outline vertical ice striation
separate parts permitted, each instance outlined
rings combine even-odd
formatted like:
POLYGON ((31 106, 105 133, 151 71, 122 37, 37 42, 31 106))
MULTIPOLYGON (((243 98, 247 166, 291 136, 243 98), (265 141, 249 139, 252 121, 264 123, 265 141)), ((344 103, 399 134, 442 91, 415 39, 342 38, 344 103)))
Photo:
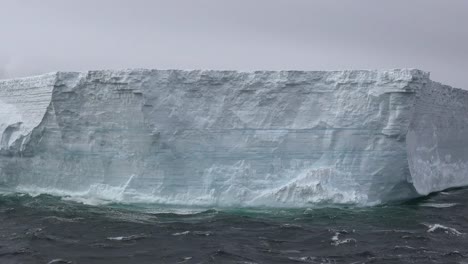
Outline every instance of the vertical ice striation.
POLYGON ((228 206, 260 206, 299 207, 314 203, 345 203, 372 204, 413 197, 455 186, 468 185, 468 178, 464 173, 468 171, 468 92, 441 85, 430 80, 428 74, 419 70, 406 69, 385 71, 336 71, 332 72, 272 71, 245 72, 225 71, 136 70, 115 71, 63 72, 22 79, 0 81, 0 184, 23 190, 51 192, 122 201, 228 206))

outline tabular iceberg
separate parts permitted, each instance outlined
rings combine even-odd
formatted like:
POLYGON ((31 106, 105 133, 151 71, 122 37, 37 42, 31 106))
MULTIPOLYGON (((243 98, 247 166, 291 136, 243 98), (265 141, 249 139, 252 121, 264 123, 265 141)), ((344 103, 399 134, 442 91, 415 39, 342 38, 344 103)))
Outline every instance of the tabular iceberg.
POLYGON ((413 69, 382 71, 263 71, 251 72, 217 71, 142 70, 71 72, 59 72, 33 77, 0 81, 0 185, 11 189, 57 193, 126 202, 151 202, 188 205, 302 207, 318 203, 348 203, 366 205, 410 198, 451 187, 468 185, 468 91, 453 88, 431 81, 428 73, 413 69))

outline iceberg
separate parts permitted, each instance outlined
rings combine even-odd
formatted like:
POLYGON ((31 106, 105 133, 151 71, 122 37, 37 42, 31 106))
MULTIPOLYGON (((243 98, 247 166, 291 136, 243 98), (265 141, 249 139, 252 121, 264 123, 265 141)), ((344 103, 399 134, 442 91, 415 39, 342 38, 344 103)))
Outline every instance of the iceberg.
POLYGON ((316 204, 346 204, 371 205, 407 199, 454 187, 468 185, 468 91, 449 87, 430 80, 429 73, 414 69, 330 71, 258 71, 252 72, 193 70, 139 70, 59 72, 38 76, 0 81, 0 185, 4 188, 34 193, 48 193, 117 202, 146 202, 167 204, 209 206, 241 206, 304 207, 316 204))

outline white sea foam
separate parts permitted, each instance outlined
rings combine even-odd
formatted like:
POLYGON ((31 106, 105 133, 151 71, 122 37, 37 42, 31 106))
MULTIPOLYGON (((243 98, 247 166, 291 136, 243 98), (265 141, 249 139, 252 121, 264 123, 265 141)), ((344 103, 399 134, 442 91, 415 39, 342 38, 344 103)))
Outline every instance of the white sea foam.
POLYGON ((306 256, 304 257, 288 257, 288 259, 298 262, 315 263, 316 263, 317 257, 306 256))
POLYGON ((452 207, 458 205, 458 203, 423 203, 419 205, 425 207, 440 208, 447 208, 452 207))
POLYGON ((117 186, 113 186, 106 184, 91 184, 88 189, 81 191, 73 191, 62 189, 40 187, 32 185, 20 185, 15 188, 16 191, 22 193, 26 193, 32 196, 37 196, 41 194, 48 194, 62 197, 63 200, 68 200, 91 205, 101 205, 110 203, 121 202, 135 203, 142 202, 154 202, 151 196, 143 195, 139 194, 136 190, 130 189, 129 191, 128 186, 135 176, 131 175, 123 184, 117 186))
POLYGON ((353 243, 357 243, 357 240, 353 238, 350 238, 340 239, 340 235, 348 233, 345 231, 338 231, 340 232, 335 232, 331 239, 331 245, 338 246, 342 244, 353 243))
POLYGON ((186 235, 190 234, 190 231, 185 231, 181 232, 177 232, 172 234, 174 236, 179 236, 186 235))
POLYGON ((398 245, 393 248, 396 250, 402 249, 407 250, 416 250, 418 249, 407 245, 401 246, 398 245))
POLYGON ((73 262, 71 261, 70 261, 62 259, 54 259, 50 261, 46 264, 70 264, 73 262))
POLYGON ((449 227, 439 224, 435 223, 437 224, 425 224, 428 228, 427 232, 430 233, 434 233, 438 231, 441 231, 447 234, 449 234, 459 236, 463 235, 464 234, 460 232, 454 228, 449 227))
POLYGON ((63 222, 68 222, 70 223, 79 222, 85 218, 80 217, 72 218, 68 218, 53 216, 49 216, 42 218, 50 221, 63 222))
POLYGON ((137 240, 142 239, 147 237, 147 236, 143 234, 139 234, 137 235, 121 236, 111 237, 107 237, 107 240, 114 241, 126 241, 137 240))
POLYGON ((192 259, 192 257, 183 257, 181 261, 180 261, 176 263, 184 263, 192 259))

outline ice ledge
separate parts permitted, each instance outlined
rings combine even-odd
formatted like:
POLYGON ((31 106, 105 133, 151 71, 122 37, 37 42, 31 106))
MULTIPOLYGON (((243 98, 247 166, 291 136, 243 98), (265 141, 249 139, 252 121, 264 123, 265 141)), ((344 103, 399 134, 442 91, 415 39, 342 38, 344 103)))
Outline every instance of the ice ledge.
POLYGON ((247 71, 225 70, 182 70, 170 69, 166 70, 150 69, 134 69, 112 70, 94 70, 79 72, 58 71, 36 76, 7 79, 0 79, 0 85, 5 86, 11 86, 16 83, 27 82, 35 82, 56 77, 57 81, 66 79, 70 76, 74 76, 79 75, 83 77, 88 76, 99 76, 103 82, 112 82, 114 78, 125 79, 125 75, 130 80, 132 75, 142 75, 158 73, 162 75, 178 75, 190 77, 191 76, 195 77, 199 76, 210 77, 214 78, 224 76, 260 75, 275 76, 286 81, 290 80, 298 75, 313 76, 327 75, 330 79, 328 81, 336 81, 337 83, 360 82, 365 82, 374 81, 379 84, 388 83, 424 82, 429 79, 430 73, 418 69, 408 68, 403 69, 377 70, 350 70, 328 71, 312 71, 290 70, 273 71, 267 70, 247 71))
MULTIPOLYGON (((348 70, 317 71, 311 70, 256 70, 250 71, 228 70, 193 69, 157 69, 135 68, 127 68, 129 69, 111 70, 105 70, 71 71, 55 71, 37 75, 16 78, 0 79, 0 82, 15 82, 19 80, 28 80, 57 75, 62 73, 66 74, 93 73, 113 73, 121 75, 127 75, 133 73, 143 73, 145 74, 157 72, 178 73, 201 73, 246 74, 260 74, 283 73, 305 73, 328 74, 346 74, 353 73, 376 74, 395 76, 405 76, 403 79, 410 80, 413 75, 419 79, 428 78, 430 74, 429 72, 414 68, 406 68, 384 69, 380 70, 374 69, 348 70)), ((399 77, 394 80, 401 79, 400 77, 399 77)))

